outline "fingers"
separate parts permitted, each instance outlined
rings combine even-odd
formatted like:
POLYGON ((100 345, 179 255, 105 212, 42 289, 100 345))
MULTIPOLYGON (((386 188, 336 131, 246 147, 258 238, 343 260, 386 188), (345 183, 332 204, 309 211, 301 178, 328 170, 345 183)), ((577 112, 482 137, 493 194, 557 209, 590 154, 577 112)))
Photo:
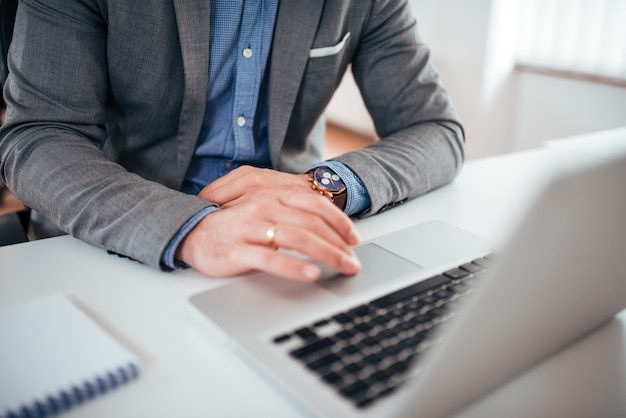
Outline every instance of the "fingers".
POLYGON ((246 175, 240 176, 240 172, 236 170, 220 178, 203 188, 198 195, 200 197, 219 205, 223 205, 240 197, 245 194, 245 191, 249 188, 244 181, 246 175))
POLYGON ((346 230, 352 229, 351 222, 344 214, 322 198, 313 196, 308 206, 306 204, 310 197, 298 200, 294 207, 283 204, 276 199, 266 198, 208 214, 183 240, 176 253, 177 259, 186 263, 203 273, 211 276, 222 277, 241 274, 254 270, 262 271, 293 280, 307 281, 316 280, 320 274, 319 267, 306 262, 297 256, 276 250, 282 248, 294 251, 318 261, 346 275, 356 274, 361 267, 351 248, 332 225, 337 224, 346 230), (311 214, 318 208, 335 210, 334 215, 321 217, 311 214), (298 208, 306 206, 306 210, 298 208))
POLYGON ((274 209, 259 207, 259 211, 268 213, 274 237, 272 244, 278 247, 296 251, 323 263, 342 273, 350 275, 355 274, 359 271, 361 266, 351 247, 359 243, 360 239, 352 220, 326 198, 315 193, 279 195, 274 209))
MULTIPOLYGON (((281 226, 289 226, 301 230, 310 230, 315 232, 320 238, 348 254, 352 254, 351 246, 357 244, 349 241, 349 239, 354 240, 354 238, 348 238, 350 233, 346 234, 338 232, 336 227, 326 222, 322 217, 312 213, 298 210, 292 210, 288 209, 280 214, 274 214, 269 216, 269 221, 281 226)), ((340 226, 347 231, 354 229, 351 222, 348 218, 348 227, 340 226)))
MULTIPOLYGON (((296 251, 311 258, 322 262, 332 268, 346 275, 354 275, 360 270, 361 266, 360 262, 349 247, 344 248, 340 246, 336 246, 325 240, 319 235, 306 229, 299 228, 286 224, 274 224, 267 228, 266 232, 272 232, 269 234, 262 234, 266 237, 265 243, 270 249, 275 248, 281 248, 296 251), (272 239, 267 238, 270 234, 272 239)), ((251 265, 253 268, 266 271, 266 266, 262 265, 251 265)), ((292 265, 300 268, 304 268, 306 264, 300 262, 292 265)), ((276 253, 278 259, 282 258, 282 253, 276 253)), ((279 271, 279 275, 285 274, 279 271)))
POLYGON ((236 169, 206 186, 198 195, 203 198, 215 203, 222 205, 235 200, 247 194, 257 192, 260 190, 275 187, 285 188, 285 182, 290 180, 286 176, 292 176, 274 170, 264 169, 248 166, 243 166, 236 169))
POLYGON ((321 272, 319 267, 311 263, 276 250, 280 248, 297 251, 317 260, 322 260, 330 267, 345 275, 354 275, 360 270, 361 264, 352 252, 346 253, 330 245, 309 232, 287 225, 269 225, 264 232, 258 230, 253 243, 242 251, 238 259, 243 260, 246 270, 254 270, 268 273, 291 280, 311 282, 319 279, 321 272))
POLYGON ((293 281, 312 282, 318 280, 321 274, 321 269, 317 266, 265 247, 257 246, 249 249, 246 257, 248 269, 264 272, 293 281))
MULTIPOLYGON (((259 204, 258 213, 262 212, 267 214, 266 219, 274 223, 301 231, 308 231, 312 236, 341 250, 346 254, 353 255, 351 247, 359 243, 360 239, 352 220, 326 198, 315 194, 295 194, 291 196, 279 196, 271 209, 259 204)), ((284 243, 283 247, 294 249, 319 260, 325 261, 308 252, 301 248, 300 242, 289 244, 284 243)))
MULTIPOLYGON (((307 221, 319 226, 320 220, 328 225, 345 242, 351 246, 357 245, 360 241, 359 235, 351 219, 325 197, 315 194, 306 194, 291 199, 283 196, 279 197, 280 203, 288 207, 298 210, 298 213, 305 213, 311 216, 301 217, 300 224, 307 221), (316 217, 318 221, 310 221, 311 217, 316 217)), ((293 223, 299 223, 294 220, 293 223)))

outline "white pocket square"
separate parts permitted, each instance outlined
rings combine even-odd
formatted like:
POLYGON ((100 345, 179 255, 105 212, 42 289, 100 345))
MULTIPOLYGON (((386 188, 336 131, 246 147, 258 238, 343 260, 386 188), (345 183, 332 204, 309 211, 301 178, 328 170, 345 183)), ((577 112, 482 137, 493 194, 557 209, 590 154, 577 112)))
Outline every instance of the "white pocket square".
POLYGON ((333 46, 328 47, 316 48, 310 50, 309 58, 317 58, 335 55, 339 53, 345 46, 347 42, 351 35, 349 31, 339 43, 333 46))

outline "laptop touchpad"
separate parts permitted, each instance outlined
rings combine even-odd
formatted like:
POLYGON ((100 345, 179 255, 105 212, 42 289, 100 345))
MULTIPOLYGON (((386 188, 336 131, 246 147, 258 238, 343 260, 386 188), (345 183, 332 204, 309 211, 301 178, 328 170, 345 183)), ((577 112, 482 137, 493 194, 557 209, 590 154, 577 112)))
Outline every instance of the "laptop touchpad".
POLYGON ((409 261, 374 244, 367 244, 353 249, 362 264, 362 270, 355 276, 346 276, 339 273, 322 264, 317 264, 322 270, 322 277, 316 284, 340 296, 344 296, 353 295, 357 292, 392 280, 422 269, 422 267, 409 261))

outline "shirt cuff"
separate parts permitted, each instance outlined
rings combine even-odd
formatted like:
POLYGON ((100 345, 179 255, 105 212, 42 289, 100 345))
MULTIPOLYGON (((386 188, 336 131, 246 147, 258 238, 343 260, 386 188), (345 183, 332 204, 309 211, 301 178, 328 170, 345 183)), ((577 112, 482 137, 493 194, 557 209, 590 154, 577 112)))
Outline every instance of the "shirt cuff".
POLYGON ((218 206, 212 205, 201 210, 189 219, 178 231, 171 240, 165 250, 161 257, 161 264, 165 269, 172 270, 178 267, 187 267, 184 263, 178 261, 174 258, 176 250, 183 239, 206 215, 220 209, 218 206))
POLYGON ((340 176, 347 188, 347 203, 344 211, 349 216, 355 216, 367 210, 371 205, 371 201, 368 193, 360 178, 350 169, 340 162, 330 160, 322 162, 313 165, 313 167, 326 166, 333 170, 336 174, 340 176))

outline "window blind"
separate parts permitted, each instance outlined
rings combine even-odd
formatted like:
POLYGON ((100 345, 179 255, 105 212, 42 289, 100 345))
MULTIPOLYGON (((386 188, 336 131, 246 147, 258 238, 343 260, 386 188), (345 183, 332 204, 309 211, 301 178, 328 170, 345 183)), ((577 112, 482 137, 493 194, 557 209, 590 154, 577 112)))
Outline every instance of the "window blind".
POLYGON ((626 0, 520 0, 520 26, 517 50, 517 62, 523 65, 600 76, 622 80, 626 80, 626 0))

